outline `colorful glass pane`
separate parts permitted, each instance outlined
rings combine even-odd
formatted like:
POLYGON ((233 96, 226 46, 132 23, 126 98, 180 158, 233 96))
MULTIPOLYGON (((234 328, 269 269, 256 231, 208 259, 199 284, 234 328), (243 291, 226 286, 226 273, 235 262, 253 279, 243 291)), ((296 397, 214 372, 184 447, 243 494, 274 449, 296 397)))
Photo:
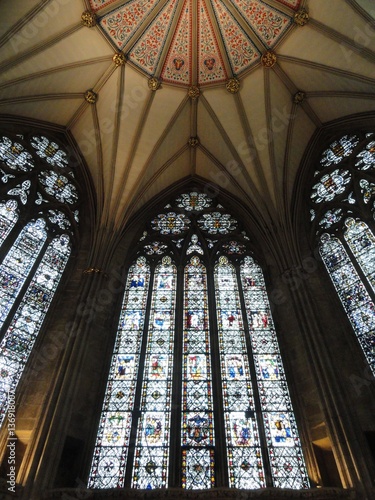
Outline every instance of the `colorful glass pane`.
POLYGON ((365 223, 356 221, 353 219, 348 219, 346 222, 347 229, 344 233, 344 237, 367 279, 371 285, 373 290, 375 291, 375 238, 373 234, 365 223))
POLYGON ((0 245, 2 244, 14 226, 18 218, 18 208, 16 200, 9 200, 4 203, 0 203, 0 245))
POLYGON ((43 219, 38 219, 37 221, 26 225, 19 235, 14 244, 4 259, 0 267, 0 326, 3 324, 20 291, 28 276, 30 271, 36 260, 46 240, 47 236, 45 229, 45 223, 43 219))
POLYGON ((206 208, 210 207, 212 203, 212 199, 207 196, 207 195, 203 193, 193 192, 183 194, 178 197, 176 201, 177 207, 182 208, 188 211, 201 211, 206 208))
POLYGON ((145 310, 149 291, 150 269, 144 258, 139 258, 135 264, 130 267, 128 274, 115 345, 99 427, 89 481, 89 487, 96 488, 110 488, 123 487, 129 446, 130 433, 133 417, 135 390, 138 374, 139 359, 142 343, 145 315, 145 310))
POLYGON ((350 173, 348 171, 340 170, 336 170, 330 174, 327 174, 322 177, 318 183, 313 186, 312 191, 311 198, 315 203, 319 203, 331 201, 337 196, 341 194, 345 191, 347 183, 350 183, 351 179, 350 173))
POLYGON ((345 249, 339 240, 326 234, 321 236, 320 245, 320 254, 326 267, 353 328, 369 364, 375 376, 375 309, 374 304, 362 283, 345 249))
POLYGON ((342 209, 338 208, 340 209, 335 209, 329 210, 324 214, 319 222, 319 225, 325 229, 327 229, 332 226, 332 225, 337 223, 342 219, 343 213, 342 209))
MULTIPOLYGON (((10 388, 15 388, 34 345, 35 341, 45 317, 71 252, 70 242, 67 236, 63 235, 56 238, 49 244, 37 269, 24 295, 0 344, 0 424, 5 416, 7 405, 7 394, 10 388)), ((34 228, 34 235, 37 230, 34 228)))
POLYGON ((273 322, 262 271, 258 265, 249 257, 245 257, 240 269, 242 289, 250 332, 251 345, 255 363, 256 374, 262 414, 265 427, 267 446, 274 487, 299 489, 309 487, 308 479, 288 389, 273 322))
POLYGON ((158 255, 162 255, 168 249, 167 245, 163 244, 159 241, 152 241, 154 242, 148 244, 144 246, 144 250, 147 255, 154 255, 154 254, 158 255))
POLYGON ((375 141, 370 141, 366 146, 366 148, 359 153, 356 157, 358 161, 354 165, 358 167, 362 170, 372 170, 375 166, 375 141))
POLYGON ((52 196, 62 203, 66 203, 73 204, 78 201, 78 195, 76 187, 70 182, 68 178, 63 175, 57 173, 53 171, 42 171, 39 175, 39 180, 44 189, 48 195, 52 196))
POLYGON ((184 280, 184 312, 182 398, 182 431, 181 442, 183 451, 182 466, 182 484, 185 489, 206 489, 214 486, 214 453, 213 449, 214 441, 213 404, 212 398, 211 358, 206 270, 198 257, 192 257, 189 264, 185 267, 184 280), (193 448, 203 448, 199 454, 193 448))
POLYGON ((174 212, 169 212, 165 214, 159 214, 156 218, 152 220, 152 229, 159 231, 162 235, 175 234, 179 234, 187 230, 190 223, 190 220, 183 214, 177 214, 174 212))
POLYGON ((229 255, 241 255, 245 253, 246 249, 245 245, 242 244, 236 241, 230 241, 228 242, 223 244, 222 247, 225 252, 229 255))
POLYGON ((8 167, 14 170, 29 171, 34 167, 34 163, 31 155, 22 145, 17 142, 13 142, 10 138, 6 137, 2 137, 0 140, 0 160, 4 162, 8 167))
POLYGON ((8 191, 8 195, 15 196, 19 197, 22 204, 25 206, 28 200, 28 196, 30 193, 31 181, 27 180, 8 191))
POLYGON ((237 228, 237 221, 229 214, 223 214, 219 212, 214 212, 208 213, 202 215, 202 217, 198 221, 199 228, 206 231, 210 234, 227 234, 237 228))
POLYGON ((341 162, 344 158, 348 157, 352 152, 354 148, 359 142, 359 138, 355 135, 350 136, 346 135, 338 140, 332 143, 328 149, 323 152, 320 162, 323 167, 327 167, 333 164, 337 164, 341 162))
POLYGON ((38 156, 43 159, 49 164, 55 167, 63 168, 68 166, 68 160, 66 152, 62 150, 58 144, 53 141, 50 141, 47 137, 41 136, 34 136, 31 141, 31 145, 35 150, 38 156))
POLYGON ((222 385, 222 391, 228 460, 228 467, 230 487, 250 489, 265 487, 264 473, 257 422, 254 416, 255 410, 249 363, 247 355, 247 348, 235 268, 228 261, 226 257, 220 257, 219 262, 215 267, 215 288, 222 385))
POLYGON ((164 257, 162 262, 155 269, 145 362, 143 375, 142 392, 140 407, 140 414, 135 445, 135 453, 132 480, 132 487, 143 489, 163 488, 167 486, 169 451, 169 437, 171 417, 171 397, 173 362, 175 322, 176 280, 176 268, 169 257, 164 257))
POLYGON ((366 204, 368 203, 374 198, 375 194, 375 183, 371 183, 365 179, 361 179, 359 183, 363 197, 363 199, 366 204))
POLYGON ((186 252, 188 256, 189 255, 195 252, 196 252, 202 255, 204 253, 200 243, 197 235, 195 234, 194 233, 191 237, 191 241, 190 241, 186 252))

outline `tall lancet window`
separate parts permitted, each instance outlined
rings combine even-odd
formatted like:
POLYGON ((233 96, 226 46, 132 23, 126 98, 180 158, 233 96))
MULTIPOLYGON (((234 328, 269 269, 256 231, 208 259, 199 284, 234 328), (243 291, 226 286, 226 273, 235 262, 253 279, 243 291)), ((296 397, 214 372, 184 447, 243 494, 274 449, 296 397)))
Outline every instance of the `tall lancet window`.
POLYGON ((249 238, 237 219, 218 203, 203 193, 192 191, 180 195, 149 221, 130 261, 119 323, 88 484, 89 488, 120 488, 125 487, 145 489, 176 487, 188 489, 206 489, 222 486, 245 489, 273 487, 302 489, 309 487, 302 451, 267 295, 262 270, 251 255, 249 238))
POLYGON ((336 140, 322 153, 315 171, 310 203, 310 209, 314 233, 318 240, 320 254, 369 365, 375 376, 375 247, 374 226, 375 182, 375 133, 369 132, 342 136, 336 140))
POLYGON ((64 148, 55 141, 42 135, 31 134, 27 135, 0 136, 0 340, 0 425, 3 421, 6 413, 9 391, 15 390, 44 320, 70 255, 77 234, 78 214, 78 190, 73 169, 69 165, 68 156, 64 148))

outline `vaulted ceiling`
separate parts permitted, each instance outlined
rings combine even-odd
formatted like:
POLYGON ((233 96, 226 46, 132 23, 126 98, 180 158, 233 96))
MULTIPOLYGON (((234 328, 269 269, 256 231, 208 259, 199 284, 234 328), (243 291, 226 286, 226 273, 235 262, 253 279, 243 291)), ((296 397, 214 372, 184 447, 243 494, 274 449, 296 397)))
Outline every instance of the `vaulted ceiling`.
POLYGON ((0 39, 0 114, 13 115, 50 122, 65 128, 75 139, 89 168, 96 191, 97 220, 99 225, 114 228, 122 227, 136 211, 155 195, 173 183, 190 176, 197 176, 236 195, 244 205, 252 208, 265 226, 272 221, 282 225, 287 216, 297 172, 306 147, 316 129, 326 123, 344 116, 373 110, 375 101, 375 7, 372 0, 61 0, 13 0, 1 4, 0 39))

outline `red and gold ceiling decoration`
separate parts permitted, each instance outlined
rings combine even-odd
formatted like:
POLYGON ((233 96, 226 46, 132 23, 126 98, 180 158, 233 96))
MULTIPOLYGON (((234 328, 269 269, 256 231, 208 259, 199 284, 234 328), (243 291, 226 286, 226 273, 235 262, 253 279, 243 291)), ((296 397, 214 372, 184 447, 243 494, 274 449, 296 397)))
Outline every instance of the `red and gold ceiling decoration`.
POLYGON ((150 77, 157 77, 167 83, 184 86, 216 84, 238 76, 251 69, 253 65, 260 61, 262 53, 275 47, 292 25, 294 13, 298 10, 301 0, 281 0, 268 2, 260 0, 133 0, 119 2, 114 0, 90 0, 92 10, 96 13, 100 28, 117 50, 126 54, 128 61, 150 77), (274 7, 278 2, 280 9, 274 7))

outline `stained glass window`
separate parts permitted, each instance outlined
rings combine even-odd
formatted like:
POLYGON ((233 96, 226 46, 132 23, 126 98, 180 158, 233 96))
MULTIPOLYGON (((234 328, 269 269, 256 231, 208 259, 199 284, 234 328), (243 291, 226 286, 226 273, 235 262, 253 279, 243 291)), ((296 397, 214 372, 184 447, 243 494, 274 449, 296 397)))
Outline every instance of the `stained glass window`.
POLYGON ((313 227, 318 241, 320 254, 369 365, 375 376, 375 244, 374 227, 375 179, 374 171, 375 161, 375 145, 372 132, 361 133, 346 135, 333 142, 321 155, 320 164, 314 176, 311 195, 311 210, 314 210, 313 227))
POLYGON ((0 243, 1 247, 0 266, 0 423, 2 423, 7 407, 7 395, 10 389, 15 389, 31 352, 69 258, 77 230, 78 208, 78 190, 72 169, 68 166, 67 155, 63 147, 43 136, 31 135, 8 135, 0 137, 0 197, 0 243), (64 168, 64 176, 59 173, 59 168, 64 168), (57 171, 50 171, 52 165, 57 171))
POLYGON ((127 487, 141 489, 176 487, 194 490, 224 486, 243 489, 255 489, 273 486, 298 489, 309 487, 302 451, 261 269, 250 256, 251 240, 239 221, 213 199, 196 190, 178 195, 147 224, 131 257, 119 324, 99 426, 88 484, 90 488, 127 487))

